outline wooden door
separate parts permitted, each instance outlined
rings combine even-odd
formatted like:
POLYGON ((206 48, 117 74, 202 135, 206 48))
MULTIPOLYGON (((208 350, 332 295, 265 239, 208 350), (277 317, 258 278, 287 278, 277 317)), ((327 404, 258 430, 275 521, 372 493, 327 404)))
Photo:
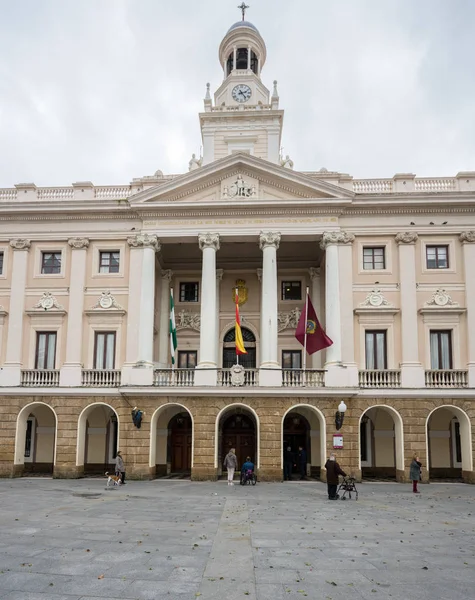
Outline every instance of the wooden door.
POLYGON ((222 437, 222 460, 231 448, 235 448, 239 470, 246 459, 248 455, 253 463, 257 463, 256 450, 256 432, 254 423, 251 417, 244 415, 235 414, 228 418, 223 424, 222 437))
POLYGON ((191 472, 192 434, 192 425, 190 416, 186 413, 181 413, 173 418, 169 425, 171 432, 171 441, 170 445, 171 461, 171 471, 176 473, 183 472, 191 472))

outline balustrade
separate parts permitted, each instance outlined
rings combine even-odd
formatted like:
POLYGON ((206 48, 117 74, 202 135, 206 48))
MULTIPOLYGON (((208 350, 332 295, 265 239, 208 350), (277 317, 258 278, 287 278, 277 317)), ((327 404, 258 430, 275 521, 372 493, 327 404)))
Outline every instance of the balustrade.
POLYGON ((96 369, 90 370, 82 370, 82 385, 86 387, 119 387, 121 380, 121 374, 120 370, 96 369))
POLYGON ((313 370, 293 369, 282 369, 282 383, 283 387, 324 387, 324 370, 313 370))
POLYGON ((74 187, 65 187, 63 188, 37 188, 37 196, 38 200, 51 200, 74 199, 74 187))
POLYGON ((378 180, 353 180, 353 191, 356 193, 391 193, 393 189, 393 180, 389 179, 382 180, 378 180))
POLYGON ((440 178, 427 179, 421 178, 423 179, 415 179, 415 191, 439 192, 454 191, 457 189, 457 180, 454 178, 448 178, 444 179, 440 178))
POLYGON ((192 387, 194 384, 194 377, 195 369, 154 369, 154 386, 165 387, 192 387))
POLYGON ((30 387, 52 387, 59 386, 59 382, 60 370, 34 369, 32 370, 21 370, 21 386, 30 387))
POLYGON ((395 388, 401 386, 401 370, 364 370, 359 372, 359 386, 363 388, 395 388))
MULTIPOLYGON (((231 369, 218 369, 217 385, 224 387, 233 387, 232 378, 232 373, 231 369)), ((257 369, 244 369, 244 382, 243 386, 251 387, 255 387, 259 385, 258 380, 258 374, 259 374, 257 369)))
POLYGON ((17 199, 17 190, 15 189, 11 189, 8 188, 4 189, 0 189, 0 201, 13 201, 17 199))
POLYGON ((131 194, 131 188, 128 186, 99 186, 94 188, 95 199, 123 199, 129 197, 131 194))
POLYGON ((427 370, 425 373, 425 383, 426 387, 435 388, 463 388, 468 386, 468 378, 466 370, 427 370))

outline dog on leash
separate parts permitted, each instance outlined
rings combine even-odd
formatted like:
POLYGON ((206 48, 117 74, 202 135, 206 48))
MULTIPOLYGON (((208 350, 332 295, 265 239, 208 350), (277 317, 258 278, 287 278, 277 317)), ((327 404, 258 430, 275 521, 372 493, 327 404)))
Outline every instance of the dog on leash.
POLYGON ((105 472, 105 476, 108 478, 107 481, 107 488, 109 488, 111 484, 114 486, 118 486, 122 483, 120 475, 109 474, 108 472, 105 472))

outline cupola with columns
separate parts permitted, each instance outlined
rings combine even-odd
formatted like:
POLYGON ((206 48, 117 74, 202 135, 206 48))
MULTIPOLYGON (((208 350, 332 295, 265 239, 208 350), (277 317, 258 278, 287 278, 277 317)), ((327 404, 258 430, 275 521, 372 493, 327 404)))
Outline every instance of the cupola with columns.
POLYGON ((245 152, 278 164, 280 160, 280 152, 283 118, 283 111, 279 110, 279 99, 275 80, 272 95, 261 79, 261 72, 266 60, 266 45, 257 28, 244 18, 247 7, 244 3, 238 7, 242 12, 242 19, 230 27, 219 47, 219 58, 224 74, 224 80, 214 94, 214 106, 208 83, 204 106, 205 112, 200 114, 200 120, 203 143, 203 164, 207 164, 236 152, 245 152))

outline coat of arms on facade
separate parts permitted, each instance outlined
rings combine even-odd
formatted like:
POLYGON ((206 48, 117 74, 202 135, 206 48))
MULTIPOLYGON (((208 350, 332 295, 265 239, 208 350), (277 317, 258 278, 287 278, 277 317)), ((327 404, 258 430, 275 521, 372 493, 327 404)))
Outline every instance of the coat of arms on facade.
POLYGON ((236 180, 230 185, 225 185, 223 189, 223 196, 231 198, 247 198, 251 197, 256 196, 256 187, 254 184, 250 184, 243 179, 242 175, 238 175, 236 180))
POLYGON ((235 298, 236 290, 237 288, 238 296, 238 305, 241 306, 247 302, 248 298, 248 289, 245 285, 245 280, 237 279, 236 284, 232 289, 232 293, 233 303, 235 302, 235 298))
POLYGON ((44 292, 41 298, 38 303, 33 306, 33 308, 41 308, 46 311, 50 310, 54 308, 61 310, 63 309, 63 306, 59 304, 55 296, 53 296, 51 292, 47 291, 49 292, 44 292))

